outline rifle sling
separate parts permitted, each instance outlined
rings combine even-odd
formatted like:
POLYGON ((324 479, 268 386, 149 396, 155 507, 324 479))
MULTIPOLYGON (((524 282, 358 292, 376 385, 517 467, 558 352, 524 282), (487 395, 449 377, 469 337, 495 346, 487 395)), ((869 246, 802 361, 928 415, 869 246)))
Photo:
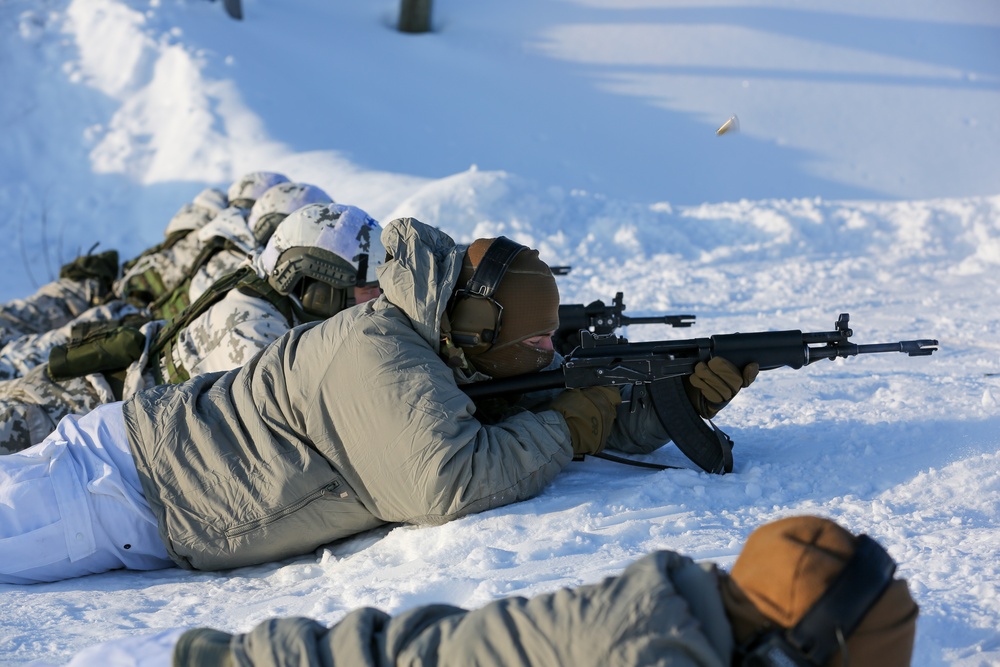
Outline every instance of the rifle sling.
POLYGON ((683 469, 679 466, 676 466, 638 461, 604 452, 590 455, 594 457, 617 463, 650 469, 659 471, 671 469, 683 469))

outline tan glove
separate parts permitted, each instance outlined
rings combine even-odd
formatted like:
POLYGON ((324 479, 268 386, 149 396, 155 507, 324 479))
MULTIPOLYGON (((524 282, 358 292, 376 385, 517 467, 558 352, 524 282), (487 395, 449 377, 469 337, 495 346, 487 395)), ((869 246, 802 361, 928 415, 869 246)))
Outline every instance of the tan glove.
POLYGON ((724 358, 716 356, 707 363, 701 361, 696 365, 693 374, 684 379, 688 396, 699 415, 707 419, 711 419, 736 396, 740 389, 748 387, 758 375, 759 365, 755 362, 749 363, 741 370, 724 358))
POLYGON ((589 387, 581 389, 565 389, 552 402, 550 409, 560 412, 564 417, 571 433, 574 455, 595 454, 604 449, 616 417, 616 408, 621 402, 620 389, 613 387, 589 387))

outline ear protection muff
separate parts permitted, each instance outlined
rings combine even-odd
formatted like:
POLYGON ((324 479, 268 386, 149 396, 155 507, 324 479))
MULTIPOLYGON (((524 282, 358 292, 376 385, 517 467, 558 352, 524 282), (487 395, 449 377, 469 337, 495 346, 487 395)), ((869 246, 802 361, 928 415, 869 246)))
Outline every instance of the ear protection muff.
POLYGON ((493 296, 510 265, 518 254, 528 248, 500 235, 492 242, 465 287, 454 292, 449 310, 452 327, 451 336, 454 344, 472 354, 482 354, 491 348, 499 336, 502 322, 503 308, 493 296))
POLYGON ((346 305, 346 289, 309 277, 305 277, 300 280, 298 287, 300 294, 300 300, 303 310, 311 315, 323 318, 328 318, 344 309, 346 305))
POLYGON ((355 284, 356 287, 363 287, 367 285, 369 281, 368 274, 368 253, 358 256, 358 266, 355 284))

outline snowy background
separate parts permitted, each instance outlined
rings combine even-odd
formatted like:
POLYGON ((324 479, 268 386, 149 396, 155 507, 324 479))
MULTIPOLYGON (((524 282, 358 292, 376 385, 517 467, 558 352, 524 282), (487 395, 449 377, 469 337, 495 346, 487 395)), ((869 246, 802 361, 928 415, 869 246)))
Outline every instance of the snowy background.
MULTIPOLYGON (((92 643, 205 624, 237 632, 273 615, 305 615, 332 623, 356 606, 373 605, 394 612, 431 601, 476 606, 510 593, 526 595, 598 580, 653 549, 667 548, 731 566, 748 532, 772 518, 816 512, 877 537, 897 560, 921 607, 914 665, 1000 665, 1000 76, 1000 5, 993 0, 435 0, 434 33, 416 36, 393 31, 397 0, 244 0, 245 21, 229 20, 218 1, 184 0, 0 0, 0 300, 27 295, 95 241, 128 257, 159 241, 169 216, 205 186, 223 186, 249 170, 268 169, 325 188, 337 201, 358 205, 383 222, 407 214, 439 226, 462 242, 502 233, 539 249, 550 263, 574 266, 559 282, 564 302, 583 303, 624 291, 629 315, 695 313, 694 329, 636 326, 625 332, 633 341, 769 329, 830 330, 840 312, 850 312, 858 344, 935 337, 943 347, 933 356, 874 355, 764 373, 717 420, 736 440, 734 473, 718 478, 691 469, 653 472, 597 460, 573 464, 536 499, 432 528, 393 526, 285 562, 221 573, 119 572, 35 587, 0 585, 0 664, 60 664, 92 643), (733 113, 741 120, 739 133, 714 134, 733 113)), ((679 452, 667 446, 651 460, 686 466, 679 452)))

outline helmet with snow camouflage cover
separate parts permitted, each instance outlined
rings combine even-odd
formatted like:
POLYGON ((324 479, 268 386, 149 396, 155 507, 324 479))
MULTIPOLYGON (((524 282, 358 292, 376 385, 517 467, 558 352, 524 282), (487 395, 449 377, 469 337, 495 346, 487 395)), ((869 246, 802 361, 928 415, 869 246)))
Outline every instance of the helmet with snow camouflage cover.
POLYGON ((227 196, 222 190, 215 188, 206 188, 199 193, 192 201, 193 204, 209 210, 216 214, 226 208, 229 204, 227 196))
POLYGON ((329 316, 346 306, 348 299, 348 290, 377 282, 375 269, 385 261, 385 251, 380 239, 381 226, 362 210, 352 206, 331 203, 327 204, 310 204, 291 213, 280 223, 257 260, 258 267, 265 272, 272 287, 280 293, 297 295, 306 309, 329 316))
POLYGON ((197 230, 206 224, 222 210, 226 207, 226 196, 220 189, 208 188, 199 193, 190 203, 184 205, 172 218, 165 229, 165 236, 170 238, 175 232, 197 230))
POLYGON ((216 254, 210 248, 220 249, 225 245, 218 240, 232 244, 232 249, 237 249, 241 252, 248 255, 255 252, 258 248, 244 217, 245 209, 234 207, 227 207, 212 219, 209 223, 198 229, 196 233, 201 247, 201 251, 211 253, 201 259, 211 258, 216 254))
POLYGON ((165 229, 164 234, 167 238, 178 232, 190 232, 199 229, 212 220, 214 214, 203 208, 190 203, 183 206, 171 219, 165 229))
POLYGON ((316 186, 304 183, 286 182, 271 187, 257 199, 250 212, 247 222, 259 246, 265 245, 281 221, 294 211, 309 204, 322 204, 333 203, 333 199, 324 191, 316 186))
POLYGON ((229 205, 246 209, 250 209, 259 197, 276 184, 290 181, 287 177, 280 173, 262 171, 248 173, 231 184, 227 193, 229 205))

